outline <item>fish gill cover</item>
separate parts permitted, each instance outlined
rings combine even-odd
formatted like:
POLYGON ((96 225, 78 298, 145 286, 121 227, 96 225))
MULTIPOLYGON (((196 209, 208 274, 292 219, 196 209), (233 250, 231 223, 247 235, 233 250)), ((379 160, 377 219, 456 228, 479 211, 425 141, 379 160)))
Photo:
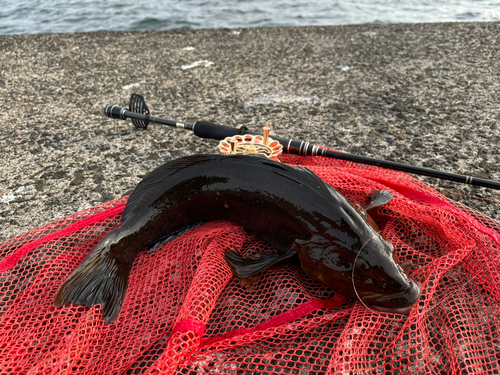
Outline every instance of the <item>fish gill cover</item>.
POLYGON ((240 284, 224 261, 224 251, 230 249, 246 254, 269 249, 261 241, 230 222, 210 222, 197 227, 150 253, 141 252, 133 267, 122 311, 114 324, 104 324, 100 306, 55 308, 52 300, 60 285, 104 235, 119 225, 126 198, 118 199, 55 221, 0 244, 0 374, 195 374, 204 372, 226 374, 361 374, 494 373, 499 371, 500 225, 490 218, 446 198, 423 183, 403 173, 331 159, 285 156, 282 162, 309 168, 353 202, 362 203, 372 188, 391 190, 395 198, 374 215, 385 237, 394 244, 397 256, 412 278, 423 285, 420 300, 407 315, 376 312, 307 277, 298 265, 287 263, 265 271, 251 291, 240 284))

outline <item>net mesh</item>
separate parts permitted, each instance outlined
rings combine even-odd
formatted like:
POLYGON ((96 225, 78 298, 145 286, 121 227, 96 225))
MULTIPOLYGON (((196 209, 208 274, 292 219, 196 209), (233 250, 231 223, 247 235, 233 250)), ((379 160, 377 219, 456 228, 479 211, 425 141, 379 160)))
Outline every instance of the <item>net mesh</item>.
POLYGON ((245 254, 274 250, 231 222, 209 222, 197 227, 150 253, 142 252, 134 263, 123 307, 116 323, 108 325, 103 322, 100 306, 54 308, 53 298, 62 282, 106 233, 119 225, 126 198, 118 199, 55 221, 0 244, 0 374, 190 374, 204 373, 225 374, 359 374, 498 373, 500 358, 499 334, 500 230, 498 223, 471 209, 449 200, 423 183, 403 173, 331 159, 285 156, 282 162, 308 167, 354 202, 362 203, 372 188, 392 190, 395 198, 373 215, 386 238, 394 244, 398 258, 414 280, 422 283, 422 295, 417 305, 406 315, 375 312, 306 276, 298 264, 290 263, 279 265, 262 273, 253 289, 248 289, 233 277, 223 258, 224 249, 233 249, 245 254))

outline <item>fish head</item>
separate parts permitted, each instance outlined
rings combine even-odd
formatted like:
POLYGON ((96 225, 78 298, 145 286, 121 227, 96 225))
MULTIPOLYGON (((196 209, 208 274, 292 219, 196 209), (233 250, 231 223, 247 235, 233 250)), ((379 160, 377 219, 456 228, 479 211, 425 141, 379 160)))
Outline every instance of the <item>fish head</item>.
POLYGON ((378 233, 373 236, 358 250, 353 263, 352 276, 352 288, 358 299, 367 306, 378 311, 403 314, 408 312, 418 300, 421 292, 420 284, 413 280, 403 268, 400 264, 396 257, 393 244, 385 239, 378 233))
POLYGON ((337 238, 330 238, 326 235, 315 236, 307 241, 296 240, 296 248, 300 258, 302 267, 308 275, 345 295, 359 300, 368 308, 384 312, 402 314, 407 313, 420 297, 420 287, 418 283, 412 280, 396 259, 393 245, 378 233, 372 232, 371 237, 364 241, 353 241, 347 244, 337 238))

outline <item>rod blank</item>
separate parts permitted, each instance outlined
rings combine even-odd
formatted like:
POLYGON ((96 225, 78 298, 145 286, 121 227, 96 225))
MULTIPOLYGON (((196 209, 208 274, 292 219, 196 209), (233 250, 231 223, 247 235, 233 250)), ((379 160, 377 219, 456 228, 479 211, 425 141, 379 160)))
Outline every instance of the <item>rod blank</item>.
MULTIPOLYGON (((427 176, 467 184, 500 190, 500 183, 495 181, 474 177, 405 164, 392 161, 388 161, 357 155, 328 150, 324 148, 310 144, 309 142, 282 138, 272 137, 282 144, 284 153, 300 155, 301 156, 320 156, 353 162, 376 166, 408 173, 427 176)), ((246 127, 236 128, 218 125, 204 121, 198 121, 194 123, 179 122, 136 113, 129 111, 124 108, 116 106, 109 105, 105 108, 104 112, 107 117, 124 120, 128 118, 166 125, 183 129, 193 131, 195 135, 202 138, 219 140, 236 135, 250 134, 255 135, 261 133, 250 132, 246 127)))

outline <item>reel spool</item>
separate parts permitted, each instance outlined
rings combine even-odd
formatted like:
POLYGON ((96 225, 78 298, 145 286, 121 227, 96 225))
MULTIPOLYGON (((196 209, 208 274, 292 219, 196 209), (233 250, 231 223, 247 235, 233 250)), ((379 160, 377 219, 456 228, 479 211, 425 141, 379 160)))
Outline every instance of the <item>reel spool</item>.
POLYGON ((263 135, 250 135, 252 134, 236 135, 231 137, 227 137, 219 142, 219 150, 224 154, 248 155, 253 154, 264 156, 272 160, 277 161, 279 156, 283 150, 283 146, 277 141, 269 137, 270 127, 266 125, 263 129, 263 135))

